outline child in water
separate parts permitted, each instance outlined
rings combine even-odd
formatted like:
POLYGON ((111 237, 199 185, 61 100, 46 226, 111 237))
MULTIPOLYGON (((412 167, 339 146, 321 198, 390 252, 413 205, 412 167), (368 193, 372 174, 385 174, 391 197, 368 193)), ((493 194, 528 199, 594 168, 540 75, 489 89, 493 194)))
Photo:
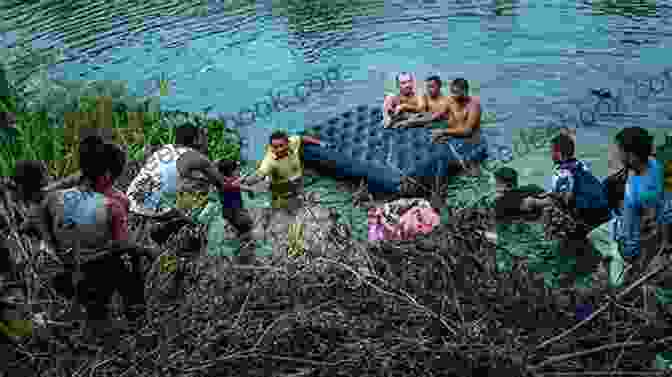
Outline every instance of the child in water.
MULTIPOLYGON (((252 238, 251 234, 253 222, 248 212, 243 206, 242 195, 240 191, 231 191, 227 192, 213 192, 209 193, 207 205, 200 212, 195 215, 195 221, 208 225, 208 240, 207 253, 211 256, 227 256, 240 258, 240 249, 255 242, 252 238), (237 228, 240 239, 228 239, 225 233, 226 223, 225 219, 237 228)), ((235 175, 239 166, 237 161, 221 159, 216 164, 218 170, 224 177, 231 177, 235 175)))

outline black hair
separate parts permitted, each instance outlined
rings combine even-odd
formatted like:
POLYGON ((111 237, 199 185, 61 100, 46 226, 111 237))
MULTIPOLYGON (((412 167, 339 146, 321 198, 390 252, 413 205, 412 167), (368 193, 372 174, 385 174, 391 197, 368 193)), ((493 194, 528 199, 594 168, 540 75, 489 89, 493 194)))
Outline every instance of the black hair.
POLYGON ((515 169, 508 167, 502 167, 495 172, 494 175, 496 179, 509 185, 515 189, 518 185, 518 174, 515 169))
POLYGON ((127 160, 127 156, 125 151, 117 145, 112 143, 106 143, 104 148, 104 152, 106 163, 105 165, 110 172, 112 179, 115 180, 123 173, 127 160))
POLYGON ((271 144, 273 140, 282 139, 288 140, 289 138, 289 136, 287 132, 283 130, 275 130, 270 136, 269 141, 271 144))
POLYGON ((426 81, 433 81, 437 82, 439 87, 443 86, 442 85, 442 81, 438 75, 432 75, 427 78, 426 81))
POLYGON ((239 165, 238 161, 233 160, 221 159, 216 162, 216 164, 217 168, 220 173, 221 174, 225 176, 232 176, 234 172, 239 166, 239 165))
POLYGON ((30 195, 39 191, 46 182, 48 175, 48 173, 44 162, 40 160, 21 160, 16 162, 15 169, 14 181, 24 193, 26 195, 30 195))
POLYGON ((574 157, 575 149, 575 145, 573 140, 571 136, 564 134, 559 134, 552 139, 551 144, 553 146, 557 145, 560 152, 563 156, 574 157))
POLYGON ((469 86, 467 80, 463 78, 457 78, 452 81, 451 86, 451 87, 455 87, 460 89, 464 91, 466 95, 469 91, 469 86))
POLYGON ((199 133, 199 129, 192 123, 188 122, 176 128, 175 132, 176 138, 176 143, 180 145, 189 146, 193 146, 198 139, 199 133))
POLYGON ((640 127, 629 127, 621 130, 615 137, 615 141, 623 151, 632 153, 642 161, 647 161, 652 152, 653 137, 648 132, 648 131, 640 127))
POLYGON ((80 159, 80 165, 83 177, 93 180, 105 174, 109 171, 113 179, 118 178, 123 171, 126 163, 126 155, 125 151, 116 145, 111 143, 105 143, 101 137, 96 135, 86 137, 80 144, 80 149, 79 153, 80 159))
POLYGON ((84 177, 94 180, 99 176, 105 174, 105 168, 102 163, 105 160, 101 158, 104 151, 104 142, 102 137, 98 135, 90 135, 80 141, 79 150, 79 160, 83 178, 84 177))

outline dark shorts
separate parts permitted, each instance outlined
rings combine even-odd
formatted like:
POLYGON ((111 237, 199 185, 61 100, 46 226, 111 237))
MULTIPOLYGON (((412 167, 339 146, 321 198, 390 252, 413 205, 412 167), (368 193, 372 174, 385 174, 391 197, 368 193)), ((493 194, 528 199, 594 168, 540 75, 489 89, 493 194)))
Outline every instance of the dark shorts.
POLYGON ((123 298, 128 315, 137 315, 142 313, 145 304, 144 289, 144 276, 140 259, 142 253, 134 245, 130 244, 116 247, 114 251, 98 259, 91 261, 80 266, 82 275, 75 289, 73 282, 72 267, 68 268, 67 272, 55 276, 53 280, 54 288, 61 294, 67 297, 73 297, 76 293, 86 308, 88 318, 94 320, 105 320, 109 314, 107 306, 114 292, 118 291, 123 298), (125 259, 123 255, 127 255, 130 259, 125 259))

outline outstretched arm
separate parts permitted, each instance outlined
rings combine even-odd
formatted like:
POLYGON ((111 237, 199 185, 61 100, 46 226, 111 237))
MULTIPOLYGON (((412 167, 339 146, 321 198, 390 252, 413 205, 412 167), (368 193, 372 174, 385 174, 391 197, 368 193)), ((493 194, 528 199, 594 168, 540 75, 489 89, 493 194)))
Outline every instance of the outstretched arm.
POLYGON ((253 189, 240 183, 240 178, 230 178, 222 175, 209 160, 207 161, 201 160, 195 168, 203 173, 210 181, 213 184, 223 191, 236 191, 238 190, 250 192, 256 192, 253 189))
POLYGON ((252 186, 253 186, 264 180, 265 177, 257 174, 256 174, 249 176, 242 179, 242 182, 247 185, 252 186))
POLYGON ((441 130, 441 133, 445 136, 469 136, 475 130, 480 126, 481 112, 481 108, 480 104, 469 111, 467 119, 463 122, 458 123, 453 127, 441 130))
POLYGON ((69 188, 75 185, 80 181, 83 173, 79 172, 75 174, 61 179, 57 181, 50 184, 42 189, 42 191, 52 191, 69 188))
POLYGON ((302 140, 305 144, 309 144, 320 145, 322 144, 320 140, 314 137, 308 136, 304 136, 303 135, 302 140))

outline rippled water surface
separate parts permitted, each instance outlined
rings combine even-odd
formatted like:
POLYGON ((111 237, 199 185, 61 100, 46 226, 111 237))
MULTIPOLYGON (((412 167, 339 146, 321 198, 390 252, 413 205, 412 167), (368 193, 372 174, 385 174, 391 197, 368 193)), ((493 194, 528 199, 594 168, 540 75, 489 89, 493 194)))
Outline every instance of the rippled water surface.
MULTIPOLYGON (((524 1, 336 0, 122 1, 0 1, 1 48, 8 48, 21 58, 8 61, 14 78, 23 79, 42 64, 53 78, 67 80, 126 80, 132 93, 143 96, 157 92, 157 81, 162 78, 169 80, 169 95, 161 98, 161 107, 230 116, 241 113, 244 119, 251 119, 249 112, 271 92, 292 103, 268 116, 267 112, 246 127, 252 138, 252 158, 259 158, 262 144, 271 127, 298 129, 324 120, 356 105, 381 103, 384 83, 400 71, 412 71, 422 77, 434 72, 449 80, 460 75, 479 84, 484 109, 501 115, 501 120, 487 129, 492 143, 509 144, 516 129, 546 125, 566 119, 575 123, 581 108, 592 109, 597 97, 589 95, 590 88, 606 88, 622 95, 621 115, 601 118, 593 127, 579 121, 579 153, 596 162, 596 170, 606 173, 606 138, 614 127, 635 124, 659 128, 669 125, 672 82, 662 75, 670 58, 670 1, 524 1), (633 93, 632 79, 659 78, 657 94, 638 100, 633 93), (293 90, 310 75, 312 92, 302 102, 297 100, 293 90), (321 82, 329 82, 321 92, 321 82)), ((541 179, 550 167, 543 153, 513 161, 531 181, 541 179)))

